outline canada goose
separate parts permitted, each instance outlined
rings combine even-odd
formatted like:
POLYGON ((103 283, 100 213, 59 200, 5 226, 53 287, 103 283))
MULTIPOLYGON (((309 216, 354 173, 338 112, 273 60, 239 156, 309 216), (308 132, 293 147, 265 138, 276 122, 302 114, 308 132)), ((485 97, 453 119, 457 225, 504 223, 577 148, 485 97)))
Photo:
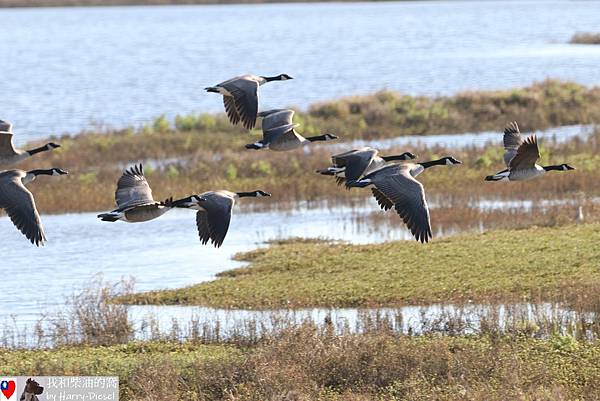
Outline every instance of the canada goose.
POLYGON ((226 112, 231 123, 235 125, 242 120, 243 126, 247 129, 251 129, 255 126, 258 110, 258 104, 259 98, 258 87, 268 82, 288 80, 293 78, 286 74, 282 74, 272 77, 258 76, 250 74, 245 74, 220 83, 213 87, 204 88, 207 92, 216 93, 223 95, 223 100, 226 112))
POLYGON ((168 205, 168 201, 162 202, 158 202, 153 199, 151 189, 144 175, 142 163, 125 170, 118 181, 115 197, 117 208, 109 213, 99 214, 97 217, 104 221, 114 222, 120 220, 130 223, 142 222, 151 220, 159 217, 171 209, 172 207, 168 205))
POLYGON ((528 180, 542 175, 548 171, 561 171, 574 170, 575 168, 567 164, 545 166, 541 166, 536 163, 540 156, 536 135, 529 136, 524 140, 520 133, 516 120, 505 126, 503 139, 505 151, 504 160, 508 168, 497 173, 486 177, 485 181, 498 181, 502 180, 517 181, 528 180))
POLYGON ((325 169, 317 170, 317 173, 324 175, 331 175, 336 177, 336 181, 340 185, 345 182, 353 180, 357 180, 362 176, 383 166, 389 161, 393 161, 397 160, 402 161, 411 160, 417 157, 410 152, 405 152, 399 155, 385 156, 378 156, 378 150, 370 147, 364 147, 337 154, 332 156, 332 166, 325 169))
POLYGON ((246 149, 261 149, 268 148, 275 151, 286 151, 296 149, 315 141, 325 141, 337 139, 337 135, 327 134, 305 138, 296 132, 294 129, 300 125, 292 123, 294 114, 294 110, 284 109, 278 109, 259 113, 258 116, 263 118, 262 123, 263 139, 255 143, 246 145, 246 149))
POLYGON ((35 203, 34 197, 25 185, 32 181, 39 175, 50 175, 55 176, 69 174, 65 171, 58 168, 53 168, 49 169, 41 169, 28 171, 18 170, 11 170, 0 172, 0 208, 4 209, 13 223, 26 237, 33 244, 37 246, 43 245, 46 239, 43 227, 35 203))
POLYGON ((0 167, 9 167, 38 153, 55 149, 61 146, 52 142, 40 147, 28 150, 15 149, 12 139, 13 139, 12 125, 10 123, 0 120, 0 167))
POLYGON ((204 193, 177 200, 170 202, 171 206, 181 208, 186 208, 197 210, 196 221, 200 239, 202 244, 206 244, 210 240, 215 247, 220 247, 224 240, 228 230, 231 218, 232 209, 235 203, 239 198, 246 197, 258 197, 271 196, 270 194, 260 190, 249 192, 232 192, 225 190, 219 190, 204 193))
POLYGON ((417 241, 428 242, 432 235, 428 206, 425 197, 424 189, 421 183, 414 178, 429 167, 440 165, 448 165, 461 164, 461 162, 452 157, 445 157, 437 160, 419 163, 391 164, 371 172, 361 179, 347 182, 348 187, 365 187, 371 185, 375 186, 372 190, 374 196, 381 208, 386 211, 394 207, 417 241))

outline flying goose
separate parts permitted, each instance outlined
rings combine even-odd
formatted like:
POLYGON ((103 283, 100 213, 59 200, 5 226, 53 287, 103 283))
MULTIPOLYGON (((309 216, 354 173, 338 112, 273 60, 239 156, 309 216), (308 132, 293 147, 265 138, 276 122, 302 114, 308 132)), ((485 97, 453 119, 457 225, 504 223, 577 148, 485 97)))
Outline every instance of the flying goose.
POLYGON ((294 130, 300 125, 292 123, 294 114, 294 110, 284 109, 277 109, 259 113, 257 117, 263 117, 262 123, 263 139, 255 143, 246 145, 246 149, 261 149, 268 148, 275 151, 286 151, 296 149, 315 141, 325 141, 337 139, 337 135, 327 134, 305 138, 294 130))
POLYGON ((38 153, 51 150, 61 146, 52 142, 40 147, 28 150, 15 149, 12 139, 13 139, 12 125, 10 123, 0 120, 0 167, 9 167, 38 153))
POLYGON ((530 136, 525 139, 521 136, 517 122, 513 121, 506 126, 503 139, 505 151, 504 160, 508 168, 497 173, 486 177, 485 181, 498 181, 502 180, 517 181, 528 180, 542 175, 548 171, 561 171, 574 170, 575 168, 567 164, 545 166, 541 166, 536 163, 540 156, 537 139, 535 135, 530 136))
POLYGON ((242 121, 243 126, 247 129, 251 129, 255 126, 258 110, 259 95, 258 90, 259 86, 271 81, 280 81, 292 79, 288 74, 282 74, 272 77, 258 76, 250 74, 245 74, 220 83, 213 87, 204 88, 207 92, 216 93, 223 95, 223 100, 226 112, 231 123, 235 125, 242 121))
POLYGON ((364 147, 337 154, 332 156, 332 166, 325 169, 317 170, 317 173, 324 175, 330 175, 335 176, 338 185, 348 181, 357 180, 362 176, 382 167, 389 161, 393 161, 397 160, 402 161, 411 160, 417 157, 410 152, 405 152, 399 155, 385 156, 378 156, 378 150, 370 147, 364 147))
POLYGON ((18 170, 11 170, 0 172, 0 208, 4 209, 13 223, 25 236, 31 243, 37 246, 43 245, 46 239, 43 227, 36 207, 34 198, 32 193, 24 186, 40 175, 50 175, 55 176, 69 174, 58 167, 49 169, 41 169, 28 171, 18 170))
POLYGON ((114 222, 120 220, 130 223, 142 222, 151 220, 159 217, 171 209, 172 207, 168 205, 169 201, 162 202, 158 202, 153 199, 152 192, 144 174, 142 163, 124 171, 117 184, 117 189, 115 193, 116 209, 109 213, 99 214, 97 217, 104 221, 114 222))
POLYGON ((425 197, 424 189, 421 183, 414 178, 426 169, 438 165, 448 165, 461 164, 461 162, 452 157, 444 157, 438 160, 418 163, 392 164, 387 165, 369 173, 361 179, 346 182, 349 187, 365 187, 373 184, 372 193, 382 209, 386 211, 394 207, 417 241, 428 242, 432 235, 428 206, 425 197))
POLYGON ((197 210, 196 221, 200 239, 203 245, 210 241, 215 247, 220 247, 222 244, 228 231, 233 206, 238 199, 244 197, 258 197, 271 196, 270 194, 260 190, 249 192, 232 192, 225 190, 219 190, 204 193, 177 200, 170 202, 171 206, 181 208, 186 208, 197 210))

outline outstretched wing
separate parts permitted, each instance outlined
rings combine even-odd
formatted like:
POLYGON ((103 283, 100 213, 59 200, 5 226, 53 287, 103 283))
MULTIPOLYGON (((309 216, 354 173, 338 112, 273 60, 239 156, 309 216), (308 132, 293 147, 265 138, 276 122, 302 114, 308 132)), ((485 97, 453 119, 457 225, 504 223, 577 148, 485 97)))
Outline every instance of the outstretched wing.
POLYGON ((248 129, 252 129, 255 125, 258 112, 258 89, 259 85, 257 81, 244 78, 219 84, 224 88, 232 95, 236 111, 245 128, 248 129))
POLYGON ((533 168, 540 156, 537 140, 535 135, 529 137, 521 144, 517 150, 516 155, 511 159, 508 167, 511 170, 529 169, 533 168))
POLYGON ((235 105, 235 101, 233 97, 229 96, 223 96, 223 101, 227 116, 232 124, 237 125, 239 122, 241 118, 239 114, 235 105))
POLYGON ((13 223, 26 237, 31 243, 37 246, 43 245, 46 240, 44 231, 39 214, 37 210, 33 196, 27 188, 22 184, 21 177, 18 173, 13 172, 12 176, 3 181, 0 191, 0 208, 4 209, 13 223))
POLYGON ((151 189, 144 175, 142 163, 131 167, 124 171, 118 182, 115 197, 117 208, 117 210, 124 210, 132 207, 152 204, 156 203, 153 198, 151 189))
POLYGON ((375 156, 377 155, 378 151, 374 149, 365 149, 363 150, 358 150, 351 153, 333 156, 332 159, 336 167, 345 167, 345 176, 347 180, 358 180, 364 173, 375 156))
POLYGON ((392 202, 396 211, 409 229, 417 241, 424 243, 428 241, 432 236, 429 211, 422 184, 414 179, 411 175, 408 168, 400 166, 396 167, 387 169, 379 174, 375 174, 372 180, 377 189, 390 201, 392 202))
POLYGON ((205 244, 210 240, 215 247, 221 246, 227 234, 231 219, 231 213, 234 199, 214 193, 206 196, 207 200, 201 205, 204 209, 197 212, 196 218, 197 226, 201 242, 205 244))
POLYGON ((394 205, 393 203, 386 195, 376 188, 371 188, 374 197, 377 201, 380 207, 385 211, 387 211, 391 209, 394 205))
POLYGON ((505 151, 504 160, 506 165, 509 166, 510 162, 515 156, 519 147, 520 147, 523 142, 523 139, 520 133, 518 125, 516 121, 513 121, 506 126, 504 130, 504 134, 503 139, 505 151))

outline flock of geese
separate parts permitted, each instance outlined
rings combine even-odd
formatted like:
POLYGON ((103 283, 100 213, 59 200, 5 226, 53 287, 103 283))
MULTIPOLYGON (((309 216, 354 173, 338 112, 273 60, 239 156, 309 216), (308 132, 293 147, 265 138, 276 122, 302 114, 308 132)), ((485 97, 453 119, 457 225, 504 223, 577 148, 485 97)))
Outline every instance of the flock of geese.
MULTIPOLYGON (((332 165, 316 172, 325 175, 335 177, 338 184, 344 184, 348 189, 370 186, 373 196, 384 211, 395 209, 417 241, 424 243, 432 238, 430 216, 423 185, 415 179, 420 173, 433 166, 462 164, 451 155, 433 161, 413 162, 416 156, 408 151, 398 155, 380 156, 375 148, 363 147, 332 156, 332 165)), ((109 222, 121 221, 132 223, 154 220, 175 207, 196 210, 196 223, 201 243, 206 244, 210 241, 216 248, 221 246, 228 232, 233 206, 242 197, 271 197, 266 191, 235 192, 220 190, 191 195, 181 199, 154 200, 151 189, 144 175, 143 166, 139 164, 126 169, 118 180, 115 194, 116 210, 98 215, 101 220, 109 222)), ((293 79, 287 73, 270 77, 247 74, 204 89, 208 92, 222 95, 226 114, 233 125, 240 123, 250 131, 261 118, 262 140, 246 145, 246 149, 284 151, 301 148, 313 142, 334 140, 338 137, 330 133, 306 138, 294 130, 299 126, 293 123, 294 110, 278 109, 259 112, 259 87, 267 82, 293 79)), ((36 246, 43 245, 46 239, 34 198, 25 185, 42 175, 55 176, 69 174, 60 168, 52 168, 27 171, 12 169, 0 171, 0 208, 4 209, 15 226, 36 246)), ((504 141, 506 169, 486 177, 485 181, 521 181, 538 177, 549 171, 565 171, 575 169, 568 164, 541 166, 536 163, 540 156, 536 135, 523 138, 515 121, 504 128, 504 141)), ((61 147, 52 142, 35 149, 23 150, 14 148, 11 124, 0 120, 0 168, 5 169, 36 154, 61 147)))

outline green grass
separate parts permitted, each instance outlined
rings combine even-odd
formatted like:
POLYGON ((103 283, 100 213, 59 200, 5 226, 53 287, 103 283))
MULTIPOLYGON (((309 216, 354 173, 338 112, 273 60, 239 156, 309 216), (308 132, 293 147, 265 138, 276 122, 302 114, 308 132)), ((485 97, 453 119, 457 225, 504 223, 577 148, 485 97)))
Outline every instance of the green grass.
POLYGON ((84 346, 73 346, 50 349, 15 350, 0 349, 0 371, 14 375, 28 375, 34 372, 38 375, 50 375, 54 374, 69 375, 124 375, 146 360, 151 359, 167 358, 180 365, 188 364, 193 361, 217 359, 237 356, 241 353, 235 348, 224 345, 202 345, 189 343, 151 342, 131 342, 127 344, 102 347, 84 346))
POLYGON ((285 243, 239 255, 237 259, 250 261, 250 266, 225 272, 216 280, 180 289, 148 292, 126 297, 125 302, 160 304, 193 304, 229 308, 263 308, 390 306, 409 304, 428 304, 440 302, 510 302, 524 300, 567 300, 597 292, 600 287, 600 224, 588 224, 549 228, 536 228, 465 235, 435 240, 427 245, 406 241, 360 246, 323 243, 285 243))
POLYGON ((455 337, 441 336, 395 336, 382 331, 361 335, 346 334, 335 336, 322 329, 306 326, 285 333, 248 349, 240 350, 233 347, 166 343, 136 343, 125 346, 72 348, 26 351, 22 350, 0 351, 0 370, 6 375, 118 375, 120 379, 120 399, 125 400, 280 400, 355 401, 407 400, 485 401, 524 400, 597 400, 597 387, 600 380, 600 343, 596 341, 579 341, 571 337, 556 335, 544 340, 515 336, 492 337, 488 336, 455 337))

